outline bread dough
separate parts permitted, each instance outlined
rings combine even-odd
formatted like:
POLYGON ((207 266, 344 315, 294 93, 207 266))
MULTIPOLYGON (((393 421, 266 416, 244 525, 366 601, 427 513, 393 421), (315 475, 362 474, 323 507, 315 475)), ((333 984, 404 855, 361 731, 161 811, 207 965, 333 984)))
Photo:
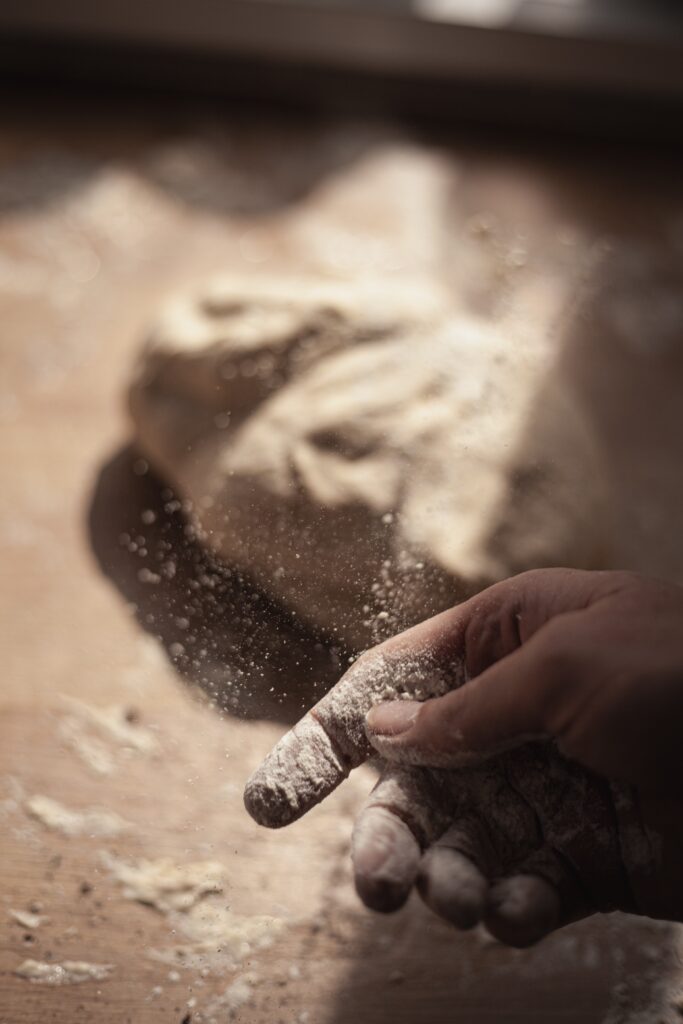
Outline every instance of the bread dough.
POLYGON ((581 416, 549 365, 549 348, 540 331, 512 334, 471 316, 450 313, 437 287, 323 284, 306 280, 264 279, 224 280, 171 304, 145 346, 129 393, 137 446, 183 500, 198 537, 231 566, 242 571, 314 629, 358 651, 450 605, 491 582, 530 567, 547 565, 598 566, 605 560, 606 515, 598 455, 581 416))

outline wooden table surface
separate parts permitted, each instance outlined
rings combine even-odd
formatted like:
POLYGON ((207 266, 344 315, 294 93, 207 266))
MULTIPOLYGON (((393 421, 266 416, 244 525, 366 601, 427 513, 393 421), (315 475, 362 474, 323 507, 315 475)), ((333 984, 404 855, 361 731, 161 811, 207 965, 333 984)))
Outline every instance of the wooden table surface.
MULTIPOLYGON (((5 97, 0 138, 0 547, 0 712, 0 1022, 4 1024, 241 1021, 296 1024, 593 1022, 666 1020, 676 971, 674 928, 614 916, 574 926, 528 952, 507 951, 478 934, 456 935, 413 901, 395 917, 374 917, 358 905, 349 880, 348 843, 353 814, 372 779, 368 768, 302 822, 279 834, 258 829, 243 812, 240 793, 246 776, 319 686, 334 679, 340 664, 256 596, 226 582, 210 585, 212 568, 187 536, 158 483, 130 450, 124 398, 131 363, 159 303, 173 288, 190 288, 218 269, 252 274, 288 269, 339 278, 363 273, 437 275, 467 304, 494 317, 526 315, 525 281, 564 281, 595 244, 681 253, 683 226, 676 170, 663 156, 555 143, 547 147, 425 134, 391 125, 301 120, 183 104, 5 97), (277 918, 270 945, 227 955, 178 956, 178 918, 127 897, 111 872, 112 855, 127 863, 166 857, 177 865, 216 860, 227 871, 223 891, 205 897, 207 905, 234 912, 243 923, 258 914, 277 918), (27 801, 40 794, 72 810, 103 807, 129 823, 120 835, 63 836, 27 813, 27 801), (474 247, 468 225, 483 213, 494 219, 505 246, 524 245, 526 268, 496 275, 474 247), (45 962, 86 961, 113 966, 107 979, 50 987, 14 973, 27 957, 45 962), (176 570, 153 589, 138 570, 164 551, 176 570), (124 731, 119 735, 98 723, 89 709, 120 709, 124 731), (9 914, 38 905, 44 922, 24 928, 9 914), (125 729, 154 738, 155 751, 136 750, 125 729), (93 770, 93 748, 107 770, 93 770)), ((683 361, 681 345, 619 347, 616 341, 570 330, 560 355, 605 451, 615 505, 615 557, 622 563, 683 580, 680 385, 683 361)))

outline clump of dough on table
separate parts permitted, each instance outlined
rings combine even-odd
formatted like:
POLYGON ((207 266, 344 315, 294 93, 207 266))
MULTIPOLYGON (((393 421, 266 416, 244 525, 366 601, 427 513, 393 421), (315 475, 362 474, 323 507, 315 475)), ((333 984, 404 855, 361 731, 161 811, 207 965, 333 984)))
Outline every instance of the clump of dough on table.
POLYGON ((515 336, 480 319, 451 312, 437 287, 357 285, 266 278, 217 281, 195 295, 174 299, 148 338, 134 375, 129 397, 137 447, 186 503, 200 539, 228 565, 238 568, 310 626, 357 651, 448 606, 493 581, 529 567, 560 564, 591 568, 602 563, 607 527, 598 456, 582 418, 549 367, 553 355, 547 338, 530 326, 515 336))

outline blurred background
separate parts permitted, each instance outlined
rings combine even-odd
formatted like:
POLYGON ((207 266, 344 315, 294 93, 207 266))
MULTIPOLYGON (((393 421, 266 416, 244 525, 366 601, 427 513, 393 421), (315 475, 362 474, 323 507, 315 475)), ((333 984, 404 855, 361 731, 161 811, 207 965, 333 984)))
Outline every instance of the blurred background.
POLYGON ((299 1022, 526 1022, 631 1024, 680 1019, 681 940, 678 928, 616 915, 569 928, 529 952, 505 950, 479 933, 456 935, 413 902, 393 918, 375 918, 357 905, 348 872, 348 842, 354 814, 373 777, 364 768, 329 802, 284 833, 266 833, 248 820, 240 802, 243 782, 281 733, 364 646, 499 577, 539 563, 630 567, 682 582, 683 211, 679 146, 683 87, 683 17, 678 3, 590 0, 441 0, 293 3, 282 1, 101 3, 4 0, 0 7, 0 548, 0 824, 0 1005, 8 1022, 299 1022), (309 350, 276 375, 260 357, 294 350, 303 337, 309 350), (274 428, 263 399, 289 402, 274 428), (328 387, 309 390, 311 365, 328 387), (237 523, 221 538, 214 516, 237 523), (360 360, 350 375, 340 361, 349 354, 360 360))
POLYGON ((349 107, 418 110, 423 113, 552 126, 596 123, 631 132, 660 119, 653 106, 665 107, 674 117, 683 89, 680 66, 681 18, 679 5, 671 0, 449 0, 375 0, 371 3, 249 0, 219 4, 206 0, 197 3, 91 4, 75 0, 54 4, 6 0, 0 13, 3 67, 30 78, 55 74, 79 83, 110 81, 178 89, 198 87, 246 97, 295 98, 311 106, 333 103, 349 107))

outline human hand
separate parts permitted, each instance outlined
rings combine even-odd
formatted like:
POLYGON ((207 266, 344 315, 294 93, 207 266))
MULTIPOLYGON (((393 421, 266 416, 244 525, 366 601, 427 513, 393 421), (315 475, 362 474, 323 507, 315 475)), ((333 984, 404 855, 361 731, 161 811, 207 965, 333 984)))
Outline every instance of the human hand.
POLYGON ((483 918, 492 932, 505 941, 522 946, 561 924, 593 911, 619 908, 666 917, 682 916, 680 867, 680 801, 644 794, 655 780, 662 792, 680 785, 680 746, 673 718, 681 723, 681 672, 683 644, 678 638, 683 602, 679 589, 627 574, 545 570, 514 578, 368 652, 275 750, 247 786, 246 803, 252 814, 265 825, 287 824, 325 796, 370 750, 369 740, 398 766, 386 770, 357 824, 354 837, 355 882, 364 901, 377 909, 393 909, 405 900, 415 880, 429 905, 461 927, 483 918), (562 751, 594 771, 585 771, 547 744, 500 755, 500 751, 541 735, 556 738, 562 751), (405 701, 373 708, 366 729, 365 714, 376 702, 395 695, 434 698, 421 705, 405 701), (640 784, 636 790, 609 784, 595 772, 640 784), (459 767, 498 753, 482 768, 459 767))

